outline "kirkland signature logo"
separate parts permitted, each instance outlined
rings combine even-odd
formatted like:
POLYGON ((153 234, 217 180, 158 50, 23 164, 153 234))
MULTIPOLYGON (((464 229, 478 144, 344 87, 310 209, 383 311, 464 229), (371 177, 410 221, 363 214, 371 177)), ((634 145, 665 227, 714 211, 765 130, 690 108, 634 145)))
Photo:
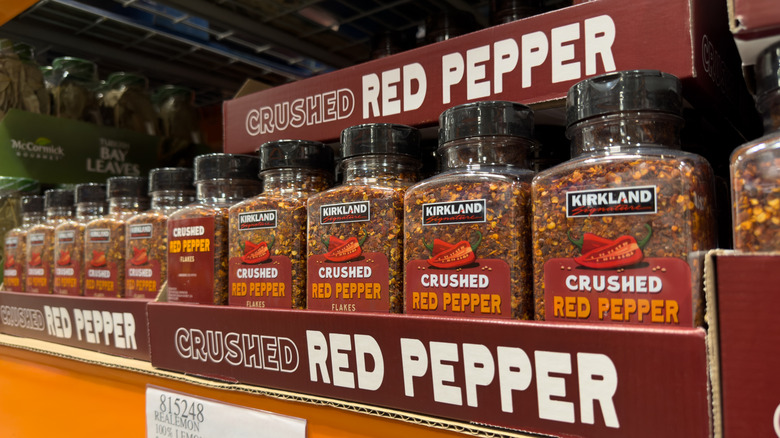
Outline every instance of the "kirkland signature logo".
POLYGON ((653 214, 657 213, 656 196, 656 186, 643 186, 641 187, 632 187, 566 192, 566 207, 567 217, 578 217, 647 214, 653 214))
POLYGON ((276 210, 270 210, 266 211, 258 211, 242 213, 238 214, 239 228, 241 230, 246 230, 268 228, 276 228, 277 224, 277 214, 276 210))
POLYGON ((33 142, 28 141, 26 142, 15 139, 11 139, 11 146, 17 156, 23 158, 41 159, 57 161, 63 159, 65 156, 64 147, 53 145, 49 139, 44 137, 40 137, 33 142))
POLYGON ((485 214, 486 210, 486 200, 482 199, 475 200, 435 203, 430 203, 423 205, 423 225, 438 225, 468 223, 478 223, 485 222, 486 218, 485 214))
POLYGON ((370 220, 370 203, 367 201, 337 204, 320 205, 320 224, 342 223, 366 221, 370 220))

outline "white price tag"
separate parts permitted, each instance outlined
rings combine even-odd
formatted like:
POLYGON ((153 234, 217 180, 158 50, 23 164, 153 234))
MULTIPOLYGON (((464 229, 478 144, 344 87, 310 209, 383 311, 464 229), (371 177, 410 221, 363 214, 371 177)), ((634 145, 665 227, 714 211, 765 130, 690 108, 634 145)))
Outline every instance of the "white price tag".
POLYGON ((268 438, 275 437, 306 438, 306 420, 239 406, 152 386, 147 384, 146 395, 146 416, 147 438, 268 438))

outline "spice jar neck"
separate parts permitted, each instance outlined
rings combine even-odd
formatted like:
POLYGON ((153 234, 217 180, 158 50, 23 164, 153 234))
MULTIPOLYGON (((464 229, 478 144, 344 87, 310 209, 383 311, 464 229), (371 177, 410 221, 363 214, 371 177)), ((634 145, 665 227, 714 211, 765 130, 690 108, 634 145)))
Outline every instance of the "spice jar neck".
POLYGON ((510 136, 492 136, 488 137, 476 137, 453 140, 442 145, 438 151, 441 155, 441 162, 442 170, 488 166, 494 167, 501 166, 524 168, 528 168, 528 158, 534 145, 534 141, 522 137, 510 136))
POLYGON ((109 214, 116 214, 130 212, 140 212, 148 205, 144 199, 136 197, 113 197, 109 199, 109 214))
POLYGON ((106 207, 105 203, 82 202, 84 203, 77 203, 76 208, 76 218, 77 220, 85 222, 99 217, 105 215, 106 211, 106 207))
POLYGON ((191 191, 188 192, 175 190, 162 190, 153 192, 152 191, 151 205, 151 209, 157 211, 164 211, 178 209, 194 202, 195 200, 195 194, 191 191))
POLYGON ((260 192, 261 184, 259 180, 234 179, 214 179, 216 180, 200 181, 196 182, 197 196, 197 201, 208 203, 233 203, 254 196, 260 192))
POLYGON ((571 154, 573 158, 581 155, 593 153, 604 154, 627 152, 640 152, 642 148, 659 148, 680 149, 681 145, 680 132, 683 125, 683 118, 671 114, 655 112, 627 112, 596 117, 579 122, 569 127, 566 133, 571 140, 571 154))
POLYGON ((772 132, 780 130, 780 89, 778 89, 765 93, 758 98, 757 106, 759 111, 762 115, 764 127, 764 133, 768 134, 772 132))
POLYGON ((43 222, 45 218, 44 212, 34 212, 32 213, 26 213, 22 215, 22 226, 27 227, 39 224, 43 222))
POLYGON ((46 221, 59 221, 71 218, 73 214, 71 207, 51 207, 46 209, 46 221))
POLYGON ((263 182, 263 194, 276 195, 286 197, 303 197, 324 190, 328 188, 330 178, 327 172, 315 169, 297 168, 283 168, 268 170, 261 172, 260 177, 263 182))
POLYGON ((351 185, 374 184, 389 186, 401 186, 410 185, 418 180, 418 172, 421 166, 420 161, 411 157, 400 155, 381 154, 383 155, 368 155, 348 158, 343 160, 342 165, 344 169, 344 185, 351 185))

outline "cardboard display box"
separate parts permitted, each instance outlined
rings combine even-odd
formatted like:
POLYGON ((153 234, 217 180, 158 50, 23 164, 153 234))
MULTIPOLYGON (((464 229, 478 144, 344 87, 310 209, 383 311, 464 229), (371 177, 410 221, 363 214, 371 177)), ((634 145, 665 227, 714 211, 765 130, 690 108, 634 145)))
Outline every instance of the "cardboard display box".
POLYGON ((46 341, 113 355, 149 361, 150 353, 148 335, 147 300, 92 298, 76 296, 67 296, 21 293, 0 291, 0 332, 7 334, 46 341))
POLYGON ((355 66, 251 94, 224 102, 225 151, 231 153, 251 153, 264 142, 286 138, 308 139, 329 142, 336 140, 343 129, 353 125, 378 122, 399 123, 421 127, 436 125, 441 111, 456 105, 479 100, 509 100, 533 105, 540 123, 562 123, 563 98, 573 84, 585 78, 610 71, 634 69, 658 69, 681 77, 686 100, 724 130, 737 131, 746 139, 760 135, 760 125, 742 77, 738 52, 728 26, 728 16, 725 2, 662 0, 599 0, 569 7, 497 26, 355 66))

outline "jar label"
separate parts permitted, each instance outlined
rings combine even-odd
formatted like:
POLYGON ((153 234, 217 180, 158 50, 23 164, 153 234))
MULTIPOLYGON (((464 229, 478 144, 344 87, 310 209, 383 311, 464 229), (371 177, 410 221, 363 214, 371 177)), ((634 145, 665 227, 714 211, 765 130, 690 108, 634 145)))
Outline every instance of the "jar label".
POLYGON ((637 186, 633 187, 573 191, 566 191, 566 217, 614 216, 619 215, 648 214, 655 214, 657 210, 656 196, 657 186, 637 186))
MULTIPOLYGON (((690 266, 683 259, 671 258, 646 258, 632 264, 616 267, 605 264, 600 268, 596 266, 584 266, 575 258, 556 258, 548 260, 544 266, 545 289, 544 293, 546 321, 613 323, 674 326, 693 326, 693 302, 690 266)), ((622 257, 616 253, 615 257, 622 257)))
POLYGON ((96 228, 89 228, 85 229, 84 264, 85 269, 84 296, 101 297, 123 297, 125 284, 124 278, 125 262, 125 223, 103 218, 96 228))
POLYGON ((320 224, 346 223, 368 221, 371 219, 371 205, 369 201, 361 201, 357 202, 320 205, 320 224))
POLYGON ((62 230, 56 232, 55 238, 56 242, 54 253, 55 260, 53 293, 65 295, 82 295, 82 255, 83 249, 77 246, 77 235, 76 230, 62 230))
POLYGON ((486 199, 478 199, 476 200, 468 200, 449 202, 445 202, 427 203, 423 205, 422 212, 422 225, 441 225, 454 224, 481 223, 486 221, 486 199))
MULTIPOLYGON (((230 278, 229 305, 234 306, 261 308, 271 308, 290 309, 292 305, 292 265, 290 259, 285 256, 273 256, 269 255, 261 260, 257 258, 251 258, 252 251, 256 250, 255 246, 245 247, 243 257, 234 257, 230 259, 230 278)), ((267 242, 261 242, 259 246, 267 242)))
POLYGON ((215 272, 219 264, 215 262, 214 243, 215 218, 213 216, 199 218, 168 220, 168 227, 169 250, 168 255, 168 301, 189 302, 204 304, 214 304, 215 272))
POLYGON ((51 288, 50 279, 50 258, 51 251, 46 251, 46 233, 28 233, 27 262, 27 275, 25 292, 34 293, 49 293, 51 288))
POLYGON ((22 282, 22 273, 24 268, 21 262, 24 258, 20 253, 22 248, 19 247, 19 238, 15 236, 5 238, 5 251, 3 257, 3 285, 5 290, 19 292, 23 291, 22 282))
POLYGON ((110 242, 111 238, 111 230, 106 228, 102 228, 98 229, 91 229, 87 230, 87 243, 105 243, 110 242))
MULTIPOLYGON (((498 318, 511 318, 510 271, 509 265, 505 261, 498 259, 473 259, 465 264, 455 263, 449 268, 433 260, 442 260, 446 257, 435 253, 429 260, 412 260, 406 264, 405 314, 498 318)), ((457 245, 452 245, 446 250, 461 254, 456 257, 464 261, 465 249, 457 249, 457 245)))
POLYGON ((132 298, 141 298, 154 299, 158 293, 162 282, 161 275, 161 264, 160 260, 148 257, 146 250, 140 250, 134 247, 132 249, 136 255, 130 259, 126 265, 126 296, 132 298))
POLYGON ((238 226, 239 230, 250 230, 268 228, 277 228, 277 210, 267 210, 265 211, 256 211, 240 213, 238 215, 238 226))
POLYGON ((334 246, 325 254, 312 255, 308 258, 307 309, 349 312, 378 312, 387 313, 390 307, 389 284, 389 267, 387 257, 383 252, 358 252, 360 247, 354 237, 340 243, 334 241, 334 246), (358 255, 347 260, 338 261, 333 258, 341 259, 356 254, 358 255), (356 245, 358 250, 352 250, 356 245))
MULTIPOLYGON (((125 296, 133 298, 152 299, 156 297, 164 281, 163 274, 167 256, 166 233, 166 220, 158 217, 151 222, 144 222, 128 224, 128 229, 127 233, 128 241, 125 253, 125 296)), ((148 218, 138 218, 137 221, 144 221, 148 218)))
POLYGON ((153 237, 153 232, 154 226, 150 223, 145 223, 141 224, 133 224, 128 226, 129 234, 129 239, 149 239, 153 237))

